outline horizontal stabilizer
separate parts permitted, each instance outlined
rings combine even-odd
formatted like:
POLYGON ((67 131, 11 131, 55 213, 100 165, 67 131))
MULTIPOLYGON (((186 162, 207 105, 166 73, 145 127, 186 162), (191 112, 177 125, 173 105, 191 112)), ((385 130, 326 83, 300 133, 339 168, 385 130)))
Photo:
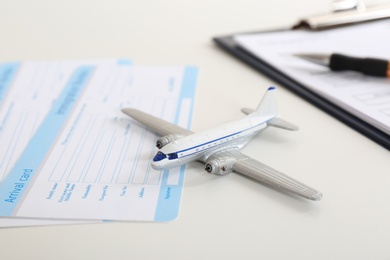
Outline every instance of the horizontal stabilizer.
MULTIPOLYGON (((294 131, 299 130, 299 127, 279 117, 276 117, 269 121, 268 124, 270 126, 276 127, 287 130, 290 130, 294 131)), ((249 108, 242 108, 241 110, 244 114, 248 115, 253 113, 256 110, 249 108)))
POLYGON ((295 131, 299 129, 299 127, 281 118, 277 117, 267 122, 269 123, 266 123, 270 126, 281 128, 286 130, 290 130, 295 131))
POLYGON ((241 111, 246 115, 248 115, 254 112, 256 110, 249 108, 242 108, 241 111))

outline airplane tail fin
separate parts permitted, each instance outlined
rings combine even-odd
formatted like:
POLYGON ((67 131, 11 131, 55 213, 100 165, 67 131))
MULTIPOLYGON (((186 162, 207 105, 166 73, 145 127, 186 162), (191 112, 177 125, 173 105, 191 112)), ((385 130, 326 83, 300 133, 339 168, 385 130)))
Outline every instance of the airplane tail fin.
POLYGON ((269 87, 256 109, 252 114, 259 116, 268 115, 272 115, 277 116, 278 114, 277 104, 276 102, 275 87, 271 86, 272 87, 269 87))
POLYGON ((275 92, 276 88, 272 86, 270 87, 269 87, 267 91, 263 97, 256 110, 252 111, 249 109, 242 109, 242 111, 246 114, 250 114, 247 116, 274 116, 274 118, 269 121, 268 120, 268 125, 280 128, 287 130, 294 130, 292 131, 298 130, 298 127, 291 123, 279 117, 276 116, 278 116, 278 112, 275 92))

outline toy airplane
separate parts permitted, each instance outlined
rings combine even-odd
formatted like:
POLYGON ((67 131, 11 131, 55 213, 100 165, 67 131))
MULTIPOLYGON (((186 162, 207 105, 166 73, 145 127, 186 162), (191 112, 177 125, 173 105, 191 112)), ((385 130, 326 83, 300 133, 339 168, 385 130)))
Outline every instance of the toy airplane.
POLYGON ((241 153, 239 150, 255 136, 268 126, 272 126, 282 128, 288 130, 298 130, 295 126, 278 117, 274 87, 270 87, 255 111, 251 111, 247 109, 242 111, 248 115, 243 119, 231 122, 214 129, 198 133, 193 133, 188 130, 138 110, 131 108, 123 108, 121 111, 143 124, 162 137, 157 140, 157 147, 160 149, 153 159, 151 164, 154 169, 159 170, 164 170, 182 165, 192 161, 199 161, 205 163, 205 170, 211 174, 224 175, 233 171, 245 175, 277 189, 290 192, 308 199, 316 201, 322 199, 322 194, 316 190, 296 180, 241 153))

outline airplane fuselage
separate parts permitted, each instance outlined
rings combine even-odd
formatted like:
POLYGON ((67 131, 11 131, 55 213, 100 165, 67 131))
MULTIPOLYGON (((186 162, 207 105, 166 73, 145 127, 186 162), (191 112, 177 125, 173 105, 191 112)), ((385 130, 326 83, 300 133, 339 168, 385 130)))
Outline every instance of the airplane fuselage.
POLYGON ((202 132, 183 137, 169 143, 163 147, 160 150, 153 159, 152 163, 152 167, 157 170, 163 170, 179 166, 187 163, 191 161, 198 160, 202 158, 207 159, 208 156, 220 150, 233 147, 241 148, 243 146, 258 133, 267 127, 267 121, 271 120, 274 116, 258 116, 256 117, 247 117, 243 119, 225 124, 217 128, 202 132))
POLYGON ((194 134, 188 130, 138 110, 130 108, 126 108, 122 109, 123 112, 144 124, 152 131, 160 135, 155 145, 160 149, 153 159, 152 163, 152 167, 157 170, 164 170, 182 165, 192 161, 199 161, 204 163, 205 169, 208 173, 221 176, 233 172, 244 175, 253 179, 264 183, 279 190, 290 192, 311 200, 321 200, 322 194, 318 191, 273 168, 266 165, 238 151, 254 137, 268 126, 276 127, 288 130, 297 130, 298 128, 292 124, 278 117, 277 107, 275 97, 275 88, 270 86, 255 110, 249 111, 244 119, 227 123, 214 129, 194 134))

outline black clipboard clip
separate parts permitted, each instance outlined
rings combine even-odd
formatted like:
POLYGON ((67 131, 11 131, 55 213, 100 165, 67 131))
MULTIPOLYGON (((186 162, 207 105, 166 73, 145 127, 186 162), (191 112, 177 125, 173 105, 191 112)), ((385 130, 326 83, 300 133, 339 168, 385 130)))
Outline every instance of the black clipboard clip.
POLYGON ((390 5, 381 5, 366 7, 362 0, 338 0, 333 2, 333 12, 328 14, 315 15, 302 19, 296 24, 291 29, 299 29, 314 30, 314 31, 330 29, 337 27, 345 26, 359 23, 368 22, 381 19, 390 18, 390 5))

